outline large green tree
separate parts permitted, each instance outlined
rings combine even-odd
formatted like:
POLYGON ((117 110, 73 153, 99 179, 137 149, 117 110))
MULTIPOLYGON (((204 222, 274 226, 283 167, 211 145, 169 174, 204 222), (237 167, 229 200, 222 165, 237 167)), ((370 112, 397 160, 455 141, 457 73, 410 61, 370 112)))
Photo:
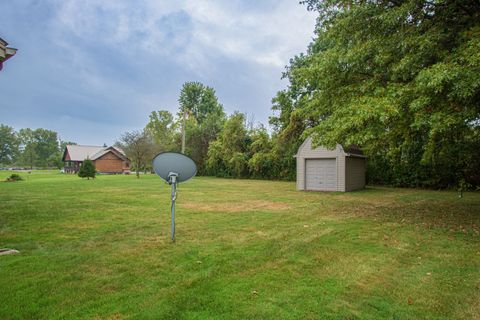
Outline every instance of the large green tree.
POLYGON ((54 131, 41 128, 33 130, 29 128, 24 128, 19 130, 18 135, 21 148, 21 153, 20 162, 32 168, 35 166, 44 167, 55 167, 59 165, 60 151, 58 137, 57 133, 54 131))
POLYGON ((0 165, 4 165, 11 164, 15 161, 19 154, 19 140, 15 131, 13 128, 6 125, 0 124, 0 165))
POLYGON ((146 126, 145 130, 153 137, 157 146, 158 152, 170 151, 179 149, 175 145, 175 137, 176 127, 177 127, 172 114, 166 110, 160 110, 158 111, 153 111, 149 116, 149 121, 146 126))
POLYGON ((286 73, 291 85, 285 93, 277 95, 277 100, 283 99, 279 115, 273 121, 281 134, 291 126, 292 118, 300 120, 305 129, 303 137, 312 134, 316 143, 332 147, 337 143, 362 145, 370 159, 369 178, 406 186, 426 186, 445 187, 453 185, 463 178, 480 185, 480 153, 480 2, 476 0, 452 1, 367 1, 311 0, 305 2, 309 9, 318 11, 316 35, 306 54, 294 57, 286 73))
POLYGON ((35 130, 34 129, 33 133, 35 141, 35 150, 38 157, 37 165, 43 167, 58 166, 58 160, 60 152, 59 145, 59 141, 58 137, 57 132, 41 128, 39 128, 35 130))
POLYGON ((199 82, 186 82, 182 87, 179 98, 180 110, 180 114, 186 112, 188 116, 193 116, 199 124, 200 123, 204 122, 209 115, 213 114, 222 115, 224 114, 222 105, 218 101, 213 88, 206 86, 199 82))
POLYGON ((272 110, 277 114, 268 119, 274 130, 274 133, 272 138, 273 146, 272 152, 275 164, 275 177, 281 179, 294 180, 296 177, 296 161, 294 157, 304 137, 302 136, 306 128, 312 126, 315 122, 312 117, 308 118, 302 107, 306 100, 305 95, 302 95, 300 90, 296 87, 292 81, 288 90, 280 91, 272 100, 272 110))
POLYGON ((199 174, 206 174, 206 160, 209 147, 211 142, 215 140, 222 129, 225 119, 225 114, 223 108, 215 94, 215 90, 198 82, 188 82, 183 85, 179 98, 180 110, 178 115, 182 122, 184 117, 186 141, 185 154, 190 155, 197 165, 199 174))
POLYGON ((20 129, 18 134, 21 145, 21 163, 27 165, 32 169, 37 164, 38 155, 36 151, 36 141, 33 129, 28 128, 20 129))

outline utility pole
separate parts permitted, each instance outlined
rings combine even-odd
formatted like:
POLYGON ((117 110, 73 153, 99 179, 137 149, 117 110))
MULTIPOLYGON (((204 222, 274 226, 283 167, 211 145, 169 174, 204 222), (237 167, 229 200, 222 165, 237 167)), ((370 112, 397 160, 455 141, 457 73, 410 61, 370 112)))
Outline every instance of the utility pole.
POLYGON ((184 110, 183 115, 182 133, 182 144, 181 153, 184 154, 185 154, 185 135, 186 117, 186 110, 184 110))

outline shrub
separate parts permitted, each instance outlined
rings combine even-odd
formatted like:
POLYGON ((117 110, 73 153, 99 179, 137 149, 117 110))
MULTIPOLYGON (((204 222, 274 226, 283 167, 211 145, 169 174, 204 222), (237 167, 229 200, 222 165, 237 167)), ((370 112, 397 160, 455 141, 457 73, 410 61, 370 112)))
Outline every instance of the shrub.
POLYGON ((8 182, 12 182, 21 181, 24 179, 21 176, 15 173, 12 173, 14 174, 10 174, 12 175, 5 180, 8 182))
POLYGON ((82 164, 78 173, 78 176, 82 178, 87 177, 87 179, 88 181, 90 177, 95 179, 96 169, 93 163, 90 159, 85 159, 82 164))

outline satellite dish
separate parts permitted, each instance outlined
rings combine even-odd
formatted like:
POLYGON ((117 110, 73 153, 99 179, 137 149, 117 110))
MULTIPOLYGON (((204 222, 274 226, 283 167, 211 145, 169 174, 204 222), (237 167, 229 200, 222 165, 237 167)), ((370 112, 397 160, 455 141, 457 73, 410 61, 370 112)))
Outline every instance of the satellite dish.
POLYGON ((190 158, 184 154, 173 152, 165 152, 157 155, 153 160, 153 166, 155 173, 172 186, 171 196, 172 200, 171 209, 172 220, 171 231, 171 237, 172 241, 175 241, 175 202, 177 194, 177 183, 183 182, 188 180, 195 176, 197 169, 195 162, 190 158))
POLYGON ((171 178, 170 175, 172 173, 177 173, 176 181, 177 183, 186 181, 196 175, 197 169, 196 165, 192 159, 187 156, 180 153, 172 152, 164 152, 159 154, 154 158, 153 163, 154 172, 164 180, 169 183, 171 178))

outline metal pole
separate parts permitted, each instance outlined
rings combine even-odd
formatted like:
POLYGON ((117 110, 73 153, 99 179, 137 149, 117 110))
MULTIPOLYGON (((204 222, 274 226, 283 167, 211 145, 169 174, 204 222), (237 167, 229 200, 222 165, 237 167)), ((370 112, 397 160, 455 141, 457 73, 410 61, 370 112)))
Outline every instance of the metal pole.
POLYGON ((171 210, 171 236, 172 242, 175 242, 175 203, 177 192, 176 194, 176 190, 177 180, 176 182, 177 175, 178 174, 174 173, 170 175, 170 183, 172 186, 172 190, 171 195, 172 199, 171 210))

